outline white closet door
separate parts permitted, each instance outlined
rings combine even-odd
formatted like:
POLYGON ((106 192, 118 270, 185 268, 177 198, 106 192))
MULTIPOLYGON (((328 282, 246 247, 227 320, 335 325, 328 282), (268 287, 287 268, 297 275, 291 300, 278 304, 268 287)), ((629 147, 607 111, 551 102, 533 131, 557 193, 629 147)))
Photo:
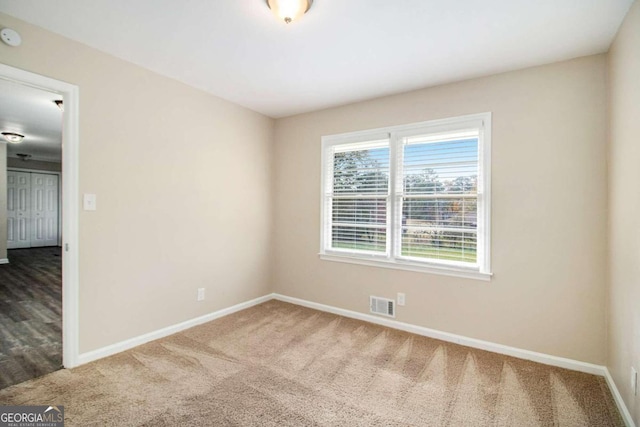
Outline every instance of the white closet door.
POLYGON ((30 210, 31 174, 21 172, 7 171, 7 188, 8 240, 7 245, 8 249, 21 248, 27 248, 31 246, 31 219, 30 210))
POLYGON ((31 247, 54 246, 58 244, 58 175, 31 173, 31 215, 33 219, 31 233, 31 247))

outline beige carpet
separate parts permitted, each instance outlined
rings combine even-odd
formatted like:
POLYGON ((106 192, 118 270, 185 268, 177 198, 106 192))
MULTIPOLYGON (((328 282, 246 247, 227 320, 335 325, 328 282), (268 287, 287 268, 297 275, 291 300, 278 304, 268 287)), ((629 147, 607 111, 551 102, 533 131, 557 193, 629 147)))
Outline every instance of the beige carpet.
POLYGON ((603 378, 546 366, 418 336, 277 301, 269 302, 114 356, 71 370, 63 370, 0 391, 0 404, 64 404, 67 426, 488 426, 624 426, 603 378))

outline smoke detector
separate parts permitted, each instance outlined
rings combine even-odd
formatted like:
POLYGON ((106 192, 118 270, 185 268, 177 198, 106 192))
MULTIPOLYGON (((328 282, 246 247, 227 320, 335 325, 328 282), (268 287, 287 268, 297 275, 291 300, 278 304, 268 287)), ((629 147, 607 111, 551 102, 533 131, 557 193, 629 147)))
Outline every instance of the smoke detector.
POLYGON ((8 28, 3 28, 0 32, 0 39, 6 44, 13 47, 18 47, 21 43, 21 37, 19 33, 12 29, 8 28))

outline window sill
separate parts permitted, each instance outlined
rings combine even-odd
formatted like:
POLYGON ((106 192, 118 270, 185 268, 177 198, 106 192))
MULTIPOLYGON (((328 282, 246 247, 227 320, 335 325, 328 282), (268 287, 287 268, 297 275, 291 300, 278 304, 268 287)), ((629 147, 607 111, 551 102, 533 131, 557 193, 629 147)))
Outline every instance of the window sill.
POLYGON ((392 261, 370 258, 362 258, 354 256, 339 255, 320 253, 319 256, 322 260, 355 264, 378 267, 442 275, 472 279, 486 281, 490 281, 493 274, 481 272, 476 270, 443 266, 427 265, 409 262, 396 261, 392 261))

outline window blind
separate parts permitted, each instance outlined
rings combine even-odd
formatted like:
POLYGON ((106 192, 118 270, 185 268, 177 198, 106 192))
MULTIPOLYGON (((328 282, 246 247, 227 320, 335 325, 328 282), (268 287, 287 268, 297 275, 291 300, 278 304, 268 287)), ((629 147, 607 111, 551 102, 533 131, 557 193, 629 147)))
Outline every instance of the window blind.
POLYGON ((332 149, 330 163, 332 168, 330 190, 326 195, 331 217, 330 230, 330 245, 331 249, 354 251, 366 253, 387 253, 387 208, 389 201, 389 140, 385 139, 337 146, 332 149))
POLYGON ((434 134, 426 133, 402 138, 398 145, 397 168, 399 179, 396 195, 401 222, 397 225, 397 256, 406 258, 440 260, 476 264, 477 260, 477 232, 478 172, 479 156, 478 149, 479 129, 470 129, 434 134))

